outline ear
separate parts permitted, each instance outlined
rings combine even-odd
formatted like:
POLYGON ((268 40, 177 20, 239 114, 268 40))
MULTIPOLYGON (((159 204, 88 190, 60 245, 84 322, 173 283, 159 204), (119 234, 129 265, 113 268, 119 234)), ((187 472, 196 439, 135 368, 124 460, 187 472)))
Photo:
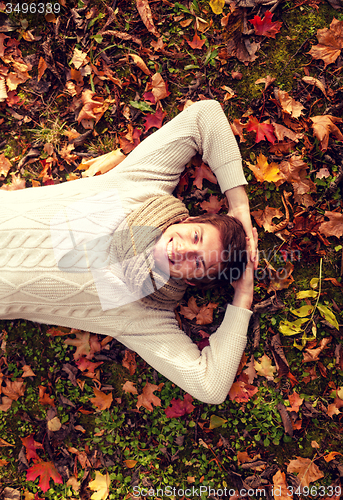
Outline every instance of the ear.
POLYGON ((197 286, 195 284, 190 282, 191 281, 185 280, 184 281, 185 283, 191 286, 197 286))
POLYGON ((180 223, 183 223, 191 220, 195 218, 196 217, 189 217, 185 219, 180 223))

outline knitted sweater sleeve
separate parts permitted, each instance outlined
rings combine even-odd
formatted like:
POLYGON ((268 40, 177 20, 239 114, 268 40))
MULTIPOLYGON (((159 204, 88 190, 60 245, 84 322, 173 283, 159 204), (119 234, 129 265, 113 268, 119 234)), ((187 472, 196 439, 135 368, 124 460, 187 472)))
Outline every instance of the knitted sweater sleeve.
POLYGON ((228 305, 222 324, 215 333, 210 336, 210 345, 206 347, 200 352, 198 348, 185 333, 179 329, 173 312, 164 311, 157 314, 155 310, 150 312, 146 311, 139 319, 131 321, 127 326, 126 332, 116 339, 136 352, 160 373, 194 397, 208 404, 220 404, 225 400, 235 377, 246 343, 246 334, 252 311, 228 305))
POLYGON ((229 123, 219 103, 213 100, 195 102, 189 107, 148 137, 134 149, 122 163, 106 175, 116 175, 122 178, 121 185, 130 186, 134 192, 138 182, 142 185, 148 180, 151 187, 156 193, 162 190, 167 194, 171 194, 177 185, 181 174, 189 160, 198 152, 202 155, 204 162, 208 164, 216 176, 222 192, 240 185, 247 184, 243 171, 240 152, 229 123))

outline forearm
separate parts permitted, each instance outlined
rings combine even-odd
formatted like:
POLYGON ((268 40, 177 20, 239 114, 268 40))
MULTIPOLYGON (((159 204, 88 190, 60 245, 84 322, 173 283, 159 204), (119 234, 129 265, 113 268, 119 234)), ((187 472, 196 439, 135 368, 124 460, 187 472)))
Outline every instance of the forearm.
POLYGON ((228 201, 229 207, 229 211, 228 215, 231 215, 237 217, 240 213, 244 213, 249 212, 249 200, 244 186, 242 185, 225 191, 225 195, 228 201))

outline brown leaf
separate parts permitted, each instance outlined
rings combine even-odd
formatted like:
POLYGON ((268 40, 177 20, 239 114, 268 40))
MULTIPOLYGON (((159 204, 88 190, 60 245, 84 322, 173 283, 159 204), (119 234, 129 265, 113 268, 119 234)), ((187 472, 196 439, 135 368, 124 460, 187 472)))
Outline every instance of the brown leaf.
POLYGON ((315 136, 320 142, 320 148, 322 151, 326 151, 328 147, 329 137, 330 133, 338 140, 343 141, 343 135, 340 130, 334 123, 342 123, 343 119, 329 115, 321 115, 319 116, 311 117, 313 131, 315 136))
POLYGON ((300 102, 294 100, 286 91, 278 90, 275 93, 281 105, 283 111, 288 114, 293 118, 299 118, 304 108, 300 102))
POLYGON ((115 167, 123 161, 126 157, 119 148, 99 157, 94 159, 83 162, 83 160, 77 169, 86 169, 82 173, 82 177, 90 177, 94 176, 99 173, 103 174, 107 172, 115 167))
POLYGON ((10 161, 6 158, 4 154, 0 154, 0 176, 2 176, 2 175, 6 177, 12 165, 10 161))
POLYGON ((218 305, 218 304, 210 302, 207 306, 203 305, 200 309, 196 317, 196 324, 200 325, 204 325, 211 324, 213 321, 213 309, 215 309, 218 305))
POLYGON ((291 403, 291 407, 287 407, 286 409, 290 412, 293 411, 297 413, 298 413, 300 406, 301 406, 304 399, 299 396, 300 395, 295 392, 292 393, 292 394, 288 396, 289 402, 291 403))
POLYGON ((23 373, 24 372, 22 376, 23 378, 25 377, 36 376, 29 365, 26 365, 22 366, 23 373))
POLYGON ((209 201, 204 201, 200 203, 200 207, 208 213, 217 213, 222 209, 223 205, 223 200, 220 200, 217 196, 213 195, 211 195, 209 199, 209 201))
POLYGON ((110 105, 109 101, 104 101, 103 97, 96 97, 95 93, 89 89, 85 89, 82 93, 81 97, 83 106, 78 116, 78 123, 85 122, 81 124, 86 128, 93 128, 94 124, 93 121, 94 119, 96 124, 101 118, 110 105), (88 124, 88 120, 91 122, 88 124))
POLYGON ((287 182, 289 182, 293 184, 294 193, 297 195, 301 195, 307 193, 316 192, 316 187, 314 183, 308 179, 306 179, 308 166, 299 155, 292 155, 290 159, 281 161, 279 168, 287 182))
POLYGON ((70 345, 77 347, 76 351, 73 354, 74 359, 77 360, 83 356, 85 356, 90 359, 91 350, 90 345, 90 334, 87 332, 83 332, 75 331, 76 339, 68 338, 64 341, 65 344, 70 345))
POLYGON ((201 308, 197 306, 195 298, 193 296, 189 299, 187 307, 182 305, 180 307, 180 314, 182 314, 186 319, 193 320, 196 316, 198 313, 200 309, 201 308))
POLYGON ((319 346, 316 348, 306 348, 304 353, 303 354, 303 363, 308 362, 317 361, 319 360, 319 356, 321 353, 327 346, 330 342, 331 341, 331 337, 328 337, 324 338, 319 342, 319 346))
POLYGON ((21 178, 19 172, 17 176, 14 172, 9 173, 11 174, 12 180, 11 184, 4 184, 0 189, 11 191, 22 189, 26 188, 26 184, 25 179, 21 178))
POLYGON ((246 142, 246 139, 244 138, 243 131, 246 126, 246 124, 242 124, 239 119, 234 119, 234 120, 231 124, 230 122, 231 128, 234 134, 239 136, 240 140, 240 142, 246 142))
POLYGON ((47 387, 43 386, 38 386, 39 388, 39 398, 38 402, 43 405, 49 405, 54 407, 55 405, 55 403, 53 399, 46 393, 47 389, 47 387))
POLYGON ((267 206, 264 210, 261 209, 256 211, 252 211, 251 214, 255 219, 257 224, 262 227, 268 232, 274 232, 275 224, 272 222, 273 218, 279 218, 283 217, 283 213, 280 209, 267 206))
POLYGON ((154 410, 152 405, 157 406, 161 406, 161 402, 160 398, 159 398, 152 393, 157 390, 160 391, 164 384, 165 383, 161 383, 158 385, 150 384, 148 381, 143 389, 143 393, 139 395, 136 407, 139 409, 142 406, 148 410, 150 411, 154 410))
POLYGON ((317 465, 308 458, 297 457, 296 460, 291 460, 287 468, 287 472, 291 473, 293 472, 297 472, 301 487, 309 487, 310 483, 318 480, 324 477, 324 474, 320 470, 317 465))
POLYGON ((8 411, 8 410, 11 406, 13 401, 14 400, 6 396, 3 396, 2 399, 0 406, 0 411, 4 411, 4 412, 8 411))
POLYGON ((294 280, 291 275, 293 271, 294 267, 292 263, 289 260, 284 267, 276 270, 265 260, 267 264, 267 268, 269 272, 270 283, 267 292, 276 291, 288 288, 294 280))
POLYGON ((327 65, 336 61, 340 54, 343 47, 343 21, 340 21, 334 18, 331 23, 330 28, 325 28, 317 30, 317 37, 319 44, 312 47, 309 53, 315 59, 322 59, 324 62, 324 69, 327 65))
POLYGON ((44 59, 45 58, 40 57, 39 63, 38 66, 38 74, 37 81, 39 82, 48 66, 44 59))
POLYGON ((266 84, 265 85, 264 89, 266 90, 276 79, 277 78, 272 77, 269 75, 268 74, 265 78, 261 78, 255 81, 255 85, 262 83, 266 84))
POLYGON ((157 101, 158 101, 165 98, 170 95, 170 92, 168 91, 166 82, 163 79, 162 75, 160 73, 156 73, 152 76, 151 83, 148 87, 148 88, 152 93, 157 101))
POLYGON ((24 395, 25 391, 25 384, 22 378, 19 378, 14 381, 7 380, 5 381, 6 385, 7 386, 2 388, 2 393, 6 396, 15 401, 17 401, 19 397, 24 395))
POLYGON ((317 79, 313 77, 308 76, 304 76, 302 79, 305 83, 312 84, 318 87, 323 93, 326 97, 326 90, 323 84, 317 79))
POLYGON ((140 16, 144 24, 148 30, 148 31, 154 35, 159 38, 161 36, 154 24, 152 14, 148 0, 136 0, 136 6, 140 16))
POLYGON ((292 500, 293 496, 289 489, 286 481, 286 477, 285 473, 283 473, 279 469, 273 477, 272 476, 274 488, 274 498, 276 498, 279 500, 292 500))
POLYGON ((303 138, 304 134, 302 133, 297 133, 282 125, 275 123, 273 123, 275 136, 277 137, 278 141, 283 141, 286 136, 288 138, 295 142, 297 142, 301 139, 303 138))
POLYGON ((133 382, 128 380, 123 384, 122 389, 125 393, 139 394, 133 382))
POLYGON ((135 352, 125 349, 125 355, 122 361, 122 366, 128 369, 131 376, 134 375, 135 371, 136 371, 136 367, 135 352))
POLYGON ((195 177, 193 183, 198 189, 202 189, 203 185, 203 179, 205 179, 211 182, 216 184, 217 180, 215 176, 209 167, 204 163, 203 162, 200 166, 195 168, 195 177))
POLYGON ((111 392, 107 394, 93 387, 93 389, 95 396, 94 398, 90 398, 90 400, 93 404, 95 406, 100 410, 103 411, 101 410, 109 409, 111 405, 113 400, 113 396, 111 392))
POLYGON ((335 236, 339 238, 343 235, 343 214, 338 212, 325 211, 325 217, 329 218, 329 221, 325 221, 320 224, 318 231, 325 236, 335 236))
POLYGON ((135 54, 130 53, 131 54, 127 54, 132 58, 134 62, 146 75, 150 75, 151 73, 149 69, 141 57, 135 54))

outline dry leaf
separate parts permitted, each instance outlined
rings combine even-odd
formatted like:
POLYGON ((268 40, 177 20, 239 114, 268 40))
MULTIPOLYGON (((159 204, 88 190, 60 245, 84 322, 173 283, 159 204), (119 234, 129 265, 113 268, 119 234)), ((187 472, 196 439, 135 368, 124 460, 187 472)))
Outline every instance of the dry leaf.
POLYGON ((254 367, 258 375, 265 377, 268 380, 274 380, 274 374, 276 371, 276 367, 272 365, 272 362, 270 358, 265 354, 258 360, 254 360, 254 367))
POLYGON ((330 133, 338 140, 343 141, 343 135, 340 130, 334 123, 342 123, 343 119, 329 115, 321 115, 319 116, 311 117, 313 131, 315 136, 320 142, 320 148, 322 151, 326 151, 328 147, 329 137, 330 133))
POLYGON ((135 352, 131 351, 132 350, 125 349, 125 355, 122 361, 122 366, 128 369, 131 376, 134 375, 135 371, 136 371, 136 367, 135 352))
POLYGON ((280 89, 275 89, 275 93, 281 105, 283 111, 288 114, 293 118, 299 118, 301 115, 304 108, 300 102, 296 101, 285 91, 279 90, 280 89))
POLYGON ((321 223, 318 229, 319 232, 325 236, 329 237, 330 236, 335 236, 339 238, 343 235, 343 214, 338 212, 325 211, 324 216, 330 220, 321 223))
POLYGON ((283 213, 280 209, 267 206, 264 210, 261 209, 256 211, 252 211, 251 214, 255 219, 257 224, 261 227, 263 226, 264 230, 268 232, 274 232, 275 225, 272 220, 275 218, 279 218, 283 217, 283 213))
POLYGON ((291 407, 286 407, 287 411, 293 411, 297 413, 298 413, 300 406, 301 406, 304 399, 299 396, 300 395, 295 392, 292 393, 292 394, 288 396, 289 402, 291 403, 291 407))
POLYGON ((140 16, 144 24, 148 30, 148 31, 154 35, 159 38, 160 34, 156 28, 154 24, 151 10, 149 4, 148 0, 136 0, 136 6, 140 16))
POLYGON ((38 74, 37 81, 39 82, 41 79, 44 73, 48 66, 44 59, 45 58, 40 57, 40 58, 38 66, 38 74))
POLYGON ((298 479, 300 482, 301 487, 309 487, 310 483, 318 480, 324 477, 324 474, 320 470, 317 465, 308 458, 297 457, 297 460, 291 460, 287 468, 287 472, 291 473, 296 472, 298 473, 298 479))
POLYGON ((95 406, 101 411, 110 408, 111 404, 112 404, 113 398, 112 392, 111 392, 107 394, 99 390, 94 387, 93 389, 95 396, 94 398, 90 398, 90 400, 93 404, 95 406))
POLYGON ((317 79, 313 77, 307 76, 306 76, 301 79, 306 83, 311 84, 317 86, 323 93, 326 97, 326 91, 324 85, 317 79))
POLYGON ((12 166, 10 161, 6 158, 4 154, 0 154, 0 176, 4 176, 6 177, 11 167, 12 166))
POLYGON ((286 127, 282 125, 275 123, 273 123, 275 136, 277 137, 278 141, 283 141, 286 137, 290 139, 295 142, 297 142, 301 139, 303 138, 304 134, 302 133, 297 133, 286 127))
POLYGON ((77 70, 84 64, 87 57, 87 53, 83 52, 77 48, 75 47, 73 55, 71 62, 77 70))
POLYGON ((141 57, 135 54, 130 53, 130 54, 127 55, 132 58, 134 62, 146 75, 150 75, 151 72, 150 71, 141 57))
POLYGON ((272 162, 269 164, 266 157, 261 153, 257 158, 257 162, 255 166, 249 162, 246 162, 248 166, 253 172, 256 178, 260 183, 265 181, 270 182, 274 182, 278 186, 284 182, 285 180, 283 173, 280 170, 278 164, 272 162))
POLYGON ((293 496, 290 490, 287 489, 288 486, 286 481, 286 477, 285 473, 283 473, 279 469, 273 477, 272 476, 274 488, 273 489, 274 495, 273 495, 275 500, 292 500, 293 496))
POLYGON ((325 28, 317 30, 317 37, 319 44, 312 47, 309 53, 315 59, 322 59, 324 62, 324 69, 327 65, 336 61, 340 54, 343 47, 343 21, 339 21, 334 18, 331 23, 330 28, 325 28))
POLYGON ((152 76, 151 83, 149 87, 157 102, 158 101, 165 98, 166 97, 170 94, 168 90, 167 89, 167 85, 163 79, 161 74, 160 73, 156 73, 152 76))
POLYGON ((95 492, 91 496, 91 500, 106 500, 109 494, 109 489, 111 483, 109 473, 108 475, 107 471, 105 475, 98 471, 94 471, 96 476, 94 480, 89 482, 88 486, 91 490, 95 492))
POLYGON ((136 388, 134 383, 131 381, 127 380, 123 386, 122 385, 122 390, 126 393, 138 394, 138 392, 136 388))
POLYGON ((161 402, 160 398, 159 398, 152 393, 157 390, 160 391, 164 384, 165 383, 161 383, 158 385, 150 384, 148 381, 143 389, 143 393, 139 395, 136 407, 139 409, 142 406, 148 410, 150 411, 154 410, 152 405, 157 406, 161 406, 161 402))

